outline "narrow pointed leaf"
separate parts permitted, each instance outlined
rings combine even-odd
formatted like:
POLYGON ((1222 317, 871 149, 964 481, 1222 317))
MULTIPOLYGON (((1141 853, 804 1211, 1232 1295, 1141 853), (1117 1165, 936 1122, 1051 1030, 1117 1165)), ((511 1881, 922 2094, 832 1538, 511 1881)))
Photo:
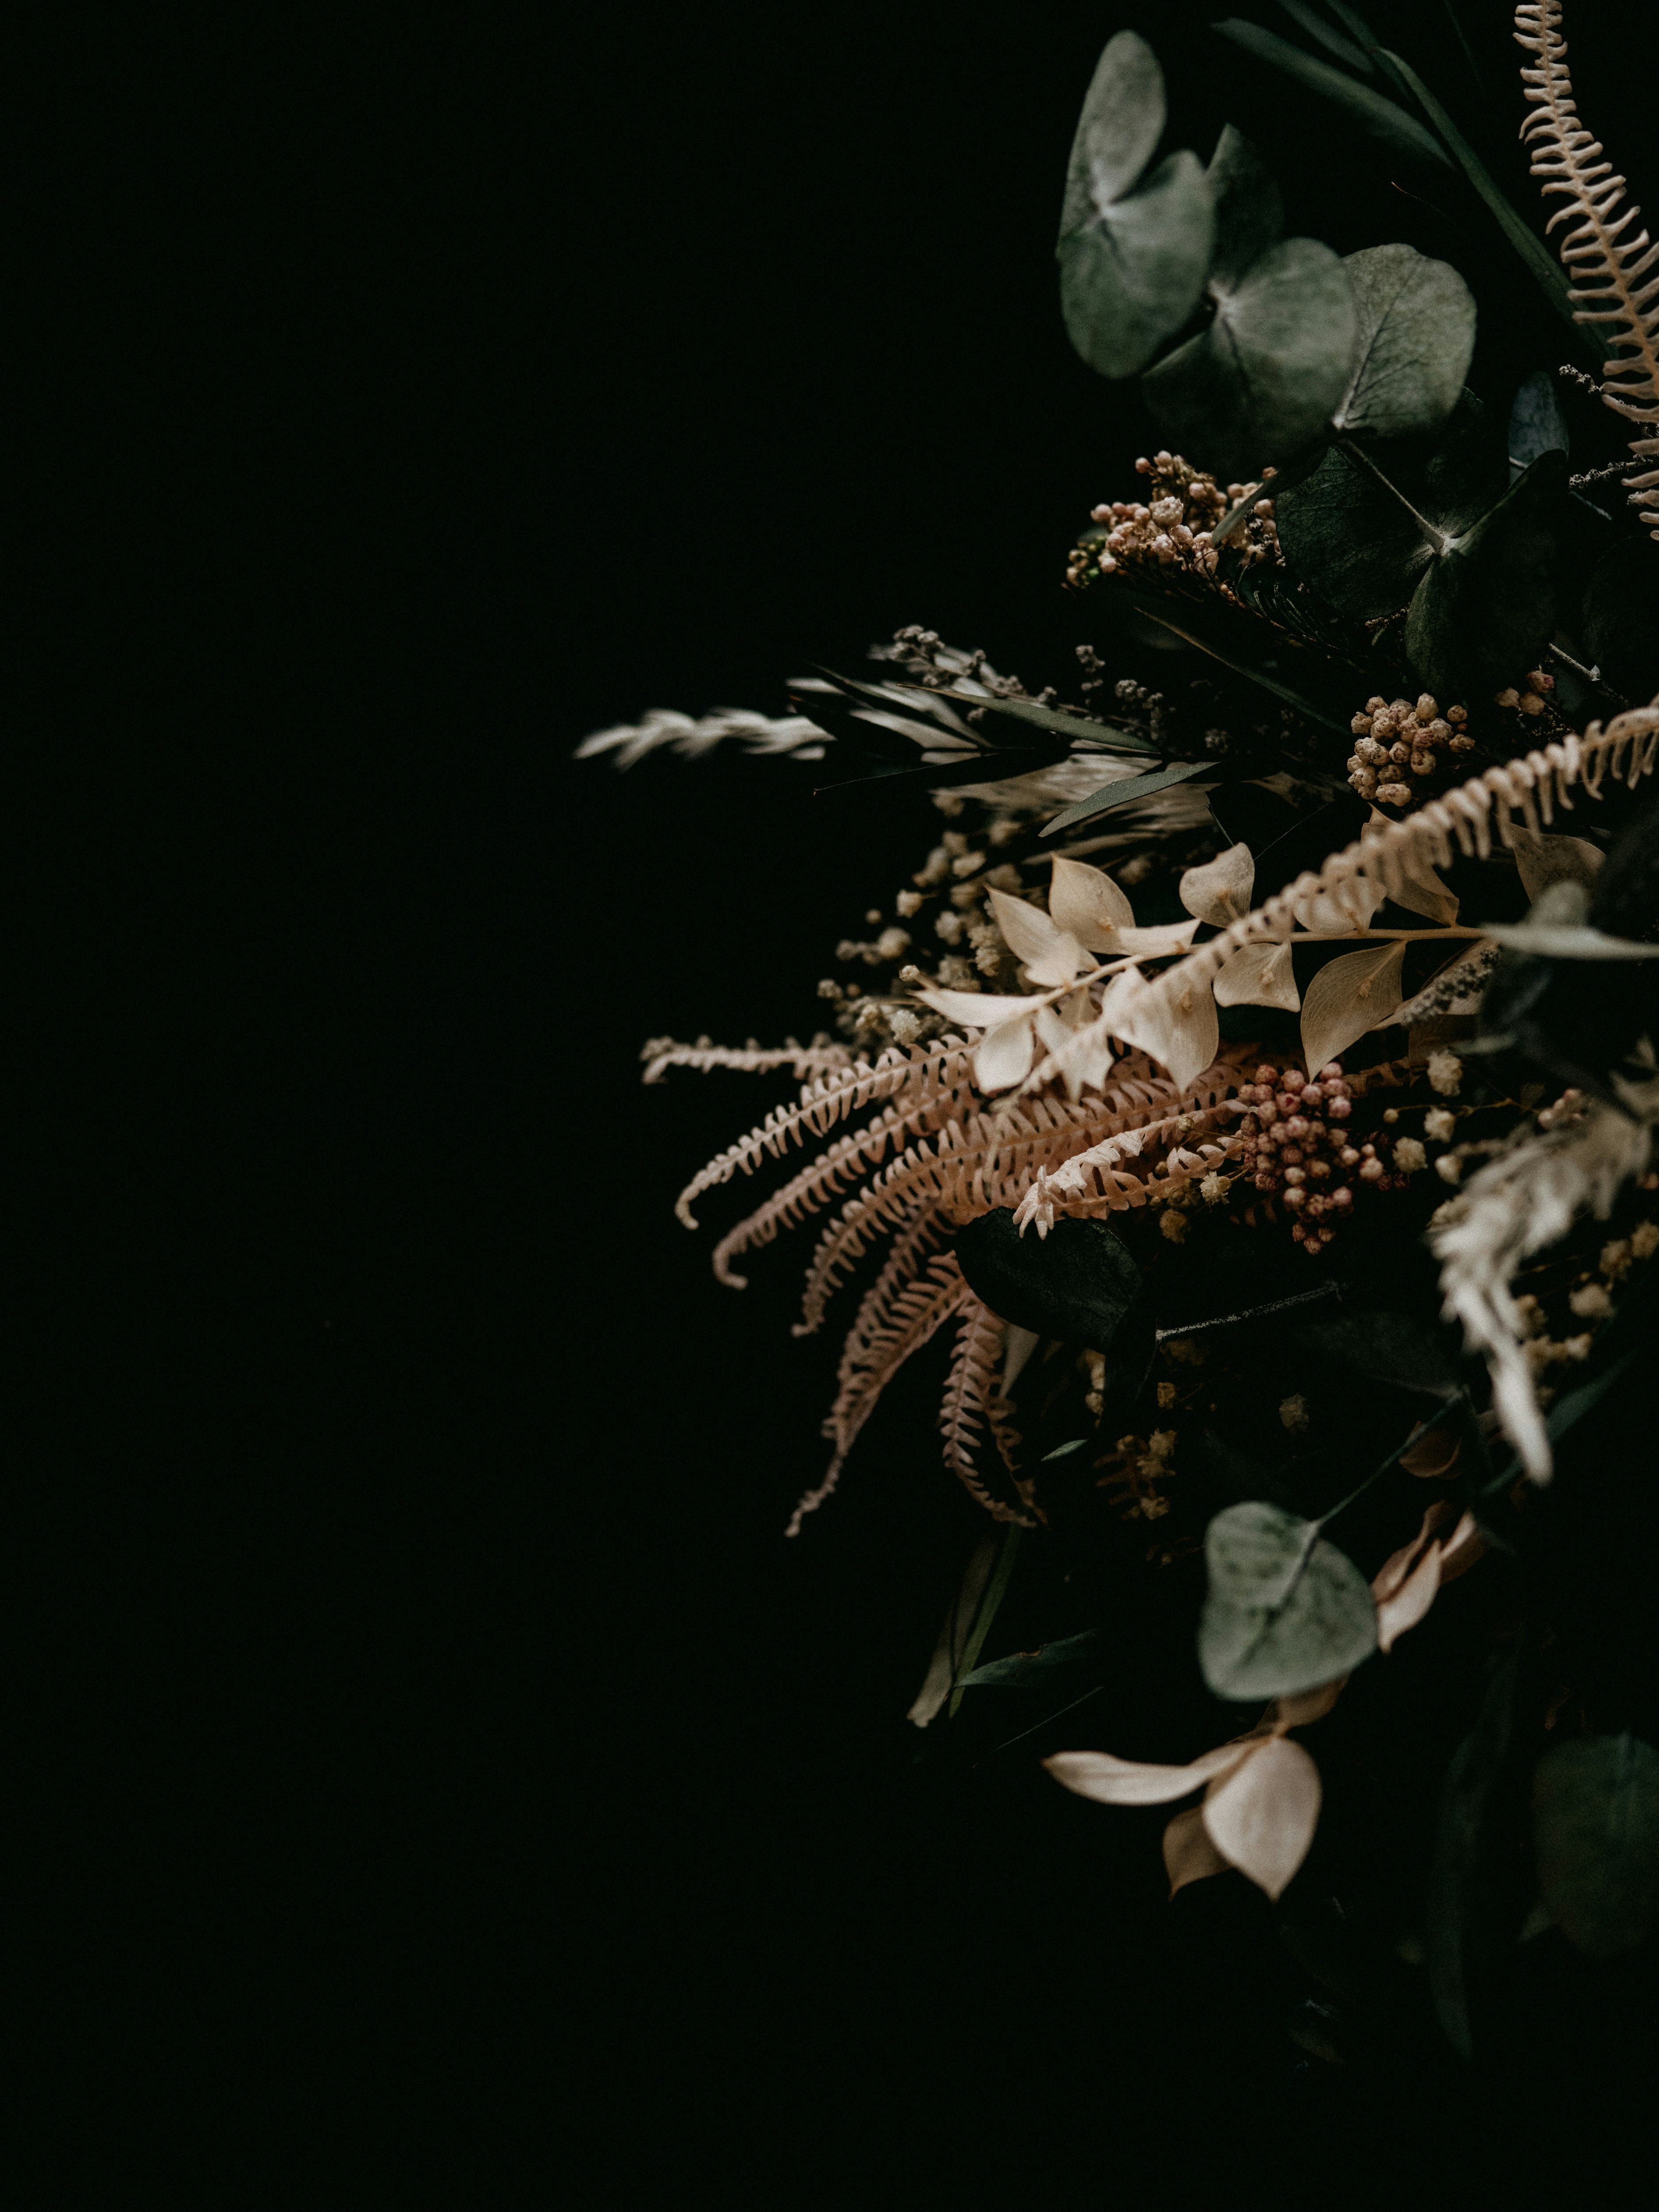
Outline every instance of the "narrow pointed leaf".
POLYGON ((1180 763, 1166 769, 1106 784, 1097 792, 1065 809, 1044 827, 1041 834, 1046 839, 1120 806, 1147 798, 1158 792, 1204 774, 1215 774, 1214 763, 1206 762, 1180 763))
POLYGON ((1607 1959, 1644 1942, 1659 1924, 1659 1753, 1644 1739, 1628 1732, 1618 1736, 1588 1737, 1557 1745, 1539 1761, 1533 1784, 1534 1834, 1540 1887, 1547 1908, 1571 1942, 1594 1958, 1607 1959))
POLYGON ((1394 150, 1429 164, 1449 168, 1452 165, 1435 138, 1409 112, 1381 94, 1263 27, 1240 19, 1229 19, 1212 27, 1218 33, 1340 106, 1370 135, 1394 150))
POLYGON ((1166 1765, 1127 1761, 1102 1753, 1079 1752, 1057 1753, 1042 1761, 1046 1769, 1067 1790, 1098 1802, 1121 1805, 1143 1805, 1168 1802, 1188 1795, 1251 1754, 1256 1747, 1246 1742, 1224 1745, 1184 1765, 1166 1765))
POLYGON ((1216 1848, 1204 1824, 1203 1808, 1196 1806, 1176 1815, 1166 1826, 1163 1838, 1163 1857, 1169 1878, 1170 1898, 1189 1883, 1229 1869, 1229 1863, 1216 1848))

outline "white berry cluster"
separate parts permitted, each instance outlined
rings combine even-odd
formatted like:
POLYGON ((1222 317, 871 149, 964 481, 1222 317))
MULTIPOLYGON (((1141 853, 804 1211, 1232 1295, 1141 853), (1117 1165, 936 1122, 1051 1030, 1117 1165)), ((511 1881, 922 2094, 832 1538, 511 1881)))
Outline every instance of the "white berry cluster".
POLYGON ((1402 697, 1389 702, 1375 694, 1350 721, 1357 744, 1347 763, 1349 784, 1363 797, 1382 805, 1407 805, 1423 793, 1413 788, 1413 778, 1420 785, 1437 775, 1441 752, 1468 752, 1474 747, 1467 732, 1468 709, 1459 705, 1449 706, 1443 715, 1434 696, 1425 692, 1413 702, 1402 697))

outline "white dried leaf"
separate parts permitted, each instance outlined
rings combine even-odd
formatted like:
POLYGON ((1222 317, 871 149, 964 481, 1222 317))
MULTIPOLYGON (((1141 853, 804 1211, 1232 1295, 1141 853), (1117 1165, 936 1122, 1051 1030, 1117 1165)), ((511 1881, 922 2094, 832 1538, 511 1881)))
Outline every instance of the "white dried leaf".
POLYGON ((1530 900, 1535 900, 1554 882, 1567 880, 1591 888, 1606 857, 1598 848, 1584 840, 1532 831, 1519 824, 1509 824, 1509 842, 1516 859, 1522 886, 1530 900))
POLYGON ((1202 1807, 1194 1807, 1176 1815, 1164 1828, 1162 1855, 1170 1881, 1170 1897, 1191 1882, 1228 1869, 1230 1864, 1217 1850, 1204 1825, 1202 1807))
POLYGON ((1316 1827, 1322 1797, 1320 1778, 1313 1759, 1299 1744, 1280 1736, 1262 1742, 1232 1774, 1212 1784, 1202 1810, 1203 1822, 1218 1851, 1276 1901, 1304 1859, 1316 1827))
POLYGON ((1071 981, 1090 963, 1076 937, 1060 929, 1048 915, 1005 892, 993 890, 989 895, 999 928, 1016 958, 1024 963, 1032 981, 1055 987, 1071 981))
POLYGON ((1213 981, 1213 994, 1218 1006, 1251 1005, 1297 1011, 1302 1004, 1293 973, 1291 946, 1289 942, 1254 941, 1231 956, 1218 972, 1213 981))
POLYGON ((1179 1088, 1184 1091, 1214 1060, 1220 1040, 1215 999, 1208 981, 1176 972, 1144 985, 1114 1013, 1117 1034, 1161 1063, 1179 1088))
POLYGON ((1085 947, 1098 952, 1117 950, 1116 932, 1121 926, 1134 926, 1133 906, 1121 888, 1101 870, 1061 856, 1054 857, 1048 913, 1059 928, 1072 934, 1085 947))
POLYGON ((981 1039, 975 1054, 975 1083, 981 1091, 988 1093, 1006 1089, 1024 1080, 1030 1069, 1034 1048, 1033 1026, 1029 1017, 1022 1016, 991 1028, 981 1039))
POLYGON ((1306 1063, 1310 1073, 1337 1057, 1368 1032, 1386 1024, 1401 1006, 1405 941, 1396 939, 1329 961, 1311 981, 1303 1000, 1302 1036, 1306 1063))
POLYGON ((915 997, 947 1019, 968 1027, 988 1029, 1034 1011, 1039 1001, 1034 997, 1009 994, 978 994, 924 986, 916 989, 915 997))
POLYGON ((1170 1802, 1188 1795, 1212 1778, 1224 1774, 1256 1749, 1254 1739, 1224 1745, 1183 1766, 1128 1762, 1102 1753, 1079 1752, 1054 1754, 1042 1762, 1048 1771, 1069 1790, 1098 1802, 1122 1805, 1143 1805, 1170 1802))
POLYGON ((1486 1547, 1472 1512, 1466 1511, 1449 1537, 1443 1540, 1439 1583, 1443 1588, 1465 1573, 1486 1554, 1486 1547))
POLYGON ((1183 872, 1178 886, 1180 900, 1189 914, 1221 929, 1250 912, 1255 877, 1255 862, 1248 844, 1238 842, 1209 862, 1183 872))
POLYGON ((1195 920, 1183 923, 1152 926, 1145 927, 1123 927, 1117 932, 1117 943, 1124 952, 1150 957, 1190 950, 1198 924, 1195 920))
MULTIPOLYGON (((1401 872, 1397 878, 1400 888, 1391 894, 1396 905, 1446 926, 1455 921, 1461 902, 1428 862, 1410 848, 1403 857, 1396 856, 1394 866, 1401 872)), ((1391 828, 1390 818, 1374 806, 1370 817, 1371 823, 1391 828)))
POLYGON ((1513 950, 1551 958, 1594 961, 1659 959, 1659 946, 1608 935, 1586 923, 1554 923, 1528 920, 1514 925, 1480 924, 1481 929, 1497 943, 1513 950))

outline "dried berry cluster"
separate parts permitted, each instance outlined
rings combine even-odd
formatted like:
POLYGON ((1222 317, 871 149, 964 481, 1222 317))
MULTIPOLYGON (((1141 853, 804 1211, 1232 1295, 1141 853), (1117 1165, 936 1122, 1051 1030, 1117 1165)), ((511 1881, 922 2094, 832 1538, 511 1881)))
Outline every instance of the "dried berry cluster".
POLYGON ((1463 753, 1474 750, 1474 742, 1467 733, 1468 710, 1461 705, 1449 706, 1443 715, 1434 696, 1424 692, 1414 703, 1402 697, 1389 702, 1375 694, 1351 721, 1357 745, 1347 763, 1349 782, 1361 796, 1383 805, 1407 805, 1425 794, 1413 788, 1412 778, 1420 786, 1435 777, 1441 765, 1437 756, 1443 751, 1463 753))
POLYGON ((1267 1063, 1256 1068, 1255 1083, 1241 1086, 1238 1096, 1249 1109, 1240 1124, 1243 1140, 1238 1156, 1258 1191, 1277 1196, 1297 1216, 1291 1235, 1311 1255, 1333 1241, 1335 1225, 1351 1214, 1354 1176, 1382 1190, 1392 1182, 1373 1145, 1353 1146, 1344 1126, 1352 1113, 1352 1100, 1340 1063, 1333 1061, 1322 1067, 1312 1081, 1293 1066, 1281 1072, 1267 1063))
MULTIPOLYGON (((1095 573, 1110 574, 1121 568, 1150 567, 1160 572, 1180 568, 1207 580, 1214 575, 1218 556, 1210 534, 1231 504, 1244 496, 1249 488, 1239 483, 1220 489, 1211 476, 1193 469, 1182 457, 1162 451, 1136 461, 1136 471, 1150 478, 1151 501, 1112 501, 1094 507, 1091 520, 1104 531, 1076 545, 1068 559, 1067 583, 1076 587, 1088 582, 1095 573)), ((1244 529, 1231 541, 1245 560, 1279 559, 1272 500, 1259 499, 1244 529)))

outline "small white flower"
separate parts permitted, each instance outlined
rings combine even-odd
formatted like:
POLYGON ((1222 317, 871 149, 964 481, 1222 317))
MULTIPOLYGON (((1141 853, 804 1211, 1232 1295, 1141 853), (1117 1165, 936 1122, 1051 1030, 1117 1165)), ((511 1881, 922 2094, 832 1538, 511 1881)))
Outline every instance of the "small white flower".
POLYGON ((1644 1260, 1659 1249, 1659 1223, 1650 1220, 1641 1223, 1633 1230, 1630 1241, 1632 1251, 1635 1258, 1644 1260))
POLYGON ((1427 1064, 1427 1077, 1432 1089, 1439 1095, 1448 1097, 1456 1096, 1460 1091, 1463 1072, 1462 1064, 1456 1054, 1448 1050, 1440 1050, 1431 1054, 1427 1064))
POLYGON ((1294 1394, 1283 1401, 1279 1409, 1279 1418, 1284 1427, 1290 1431, 1297 1434, 1306 1433, 1310 1425, 1310 1413, 1308 1401, 1304 1395, 1294 1394))
POLYGON ((1613 1311, 1613 1302, 1605 1286, 1597 1282, 1582 1285, 1571 1292, 1568 1303, 1573 1313, 1581 1319, 1602 1319, 1613 1311))
POLYGON ((1160 1218, 1161 1232, 1168 1240, 1177 1243, 1184 1240, 1187 1233, 1188 1224, 1184 1215, 1172 1206, 1166 1206, 1160 1218))
POLYGON ((941 912, 934 920, 935 934, 946 945, 954 945, 961 940, 963 927, 962 916, 954 911, 947 909, 941 912))
POLYGON ((920 1018, 909 1010, 901 1008, 894 1012, 890 1017, 889 1025, 895 1040, 901 1044, 909 1044, 920 1033, 921 1024, 920 1018))
POLYGON ((1200 1185, 1200 1194, 1207 1204, 1217 1204, 1225 1194, 1227 1187, 1225 1181, 1213 1170, 1203 1178, 1200 1185))
POLYGON ((902 890, 896 896, 895 902, 896 910, 901 917, 906 919, 913 917, 921 908, 924 902, 921 893, 912 890, 902 890))
POLYGON ((900 928, 890 927, 884 930, 876 945, 876 950, 884 961, 897 960, 908 951, 912 941, 909 933, 900 928))
POLYGON ((1449 1140, 1455 1133, 1456 1117, 1443 1107, 1429 1109, 1425 1118, 1425 1134, 1431 1139, 1443 1142, 1449 1140))
POLYGON ((1393 1164, 1397 1172, 1408 1175, 1421 1170, 1427 1164, 1427 1155, 1422 1144, 1417 1139, 1407 1137, 1398 1140, 1393 1147, 1393 1164))
POLYGON ((1462 1164, 1459 1155, 1449 1152, 1440 1156, 1435 1163, 1437 1173, 1448 1183, 1455 1184, 1461 1181, 1462 1164))

